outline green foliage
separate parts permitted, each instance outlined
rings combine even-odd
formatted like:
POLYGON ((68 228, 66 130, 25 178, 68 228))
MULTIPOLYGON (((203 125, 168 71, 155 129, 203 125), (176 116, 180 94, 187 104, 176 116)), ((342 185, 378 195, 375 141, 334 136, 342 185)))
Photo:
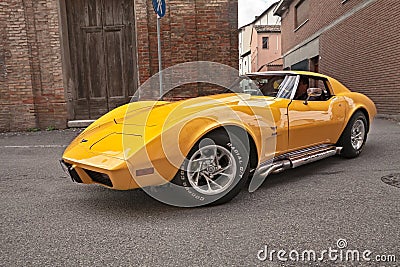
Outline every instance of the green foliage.
POLYGON ((32 128, 28 128, 27 131, 30 132, 38 132, 42 130, 39 128, 34 127, 32 128))
POLYGON ((53 126, 48 126, 46 129, 46 131, 53 131, 57 129, 53 126))

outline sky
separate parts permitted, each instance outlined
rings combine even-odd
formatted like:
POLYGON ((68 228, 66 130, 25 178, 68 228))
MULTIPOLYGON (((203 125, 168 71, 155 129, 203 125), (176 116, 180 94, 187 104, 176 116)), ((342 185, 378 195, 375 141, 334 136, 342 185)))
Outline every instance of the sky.
POLYGON ((239 28, 251 22, 256 18, 254 17, 259 15, 264 11, 272 4, 278 1, 276 0, 238 0, 238 20, 239 28))

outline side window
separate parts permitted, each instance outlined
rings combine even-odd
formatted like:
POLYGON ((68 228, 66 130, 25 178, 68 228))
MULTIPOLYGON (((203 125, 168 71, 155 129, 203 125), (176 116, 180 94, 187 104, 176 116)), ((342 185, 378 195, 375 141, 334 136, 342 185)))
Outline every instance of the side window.
MULTIPOLYGON (((315 77, 311 78, 310 79, 310 88, 321 88, 323 93, 321 97, 315 99, 314 101, 324 101, 330 99, 331 95, 327 82, 325 79, 316 77, 314 78, 315 77)), ((312 99, 311 100, 312 102, 312 99)))
POLYGON ((307 99, 310 101, 325 101, 329 99, 330 99, 331 95, 329 89, 326 79, 321 78, 317 77, 307 76, 302 75, 300 78, 299 82, 294 99, 295 100, 305 100, 307 99), (322 95, 318 97, 315 96, 308 99, 308 98, 307 89, 309 89, 310 88, 318 88, 322 89, 322 95))

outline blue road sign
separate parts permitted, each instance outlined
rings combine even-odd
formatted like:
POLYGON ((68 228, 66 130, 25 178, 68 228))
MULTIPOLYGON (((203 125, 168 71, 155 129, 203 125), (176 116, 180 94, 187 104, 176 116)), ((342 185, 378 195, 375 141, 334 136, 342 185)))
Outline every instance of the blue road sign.
POLYGON ((154 10, 158 15, 161 19, 165 14, 166 12, 166 5, 165 0, 152 0, 152 2, 154 10))

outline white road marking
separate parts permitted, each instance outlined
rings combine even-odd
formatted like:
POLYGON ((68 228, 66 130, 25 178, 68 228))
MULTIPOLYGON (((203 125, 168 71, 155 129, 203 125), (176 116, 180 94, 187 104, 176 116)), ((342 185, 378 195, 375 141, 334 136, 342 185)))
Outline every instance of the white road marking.
POLYGON ((12 146, 0 146, 2 148, 63 148, 68 147, 65 145, 16 145, 12 146))

